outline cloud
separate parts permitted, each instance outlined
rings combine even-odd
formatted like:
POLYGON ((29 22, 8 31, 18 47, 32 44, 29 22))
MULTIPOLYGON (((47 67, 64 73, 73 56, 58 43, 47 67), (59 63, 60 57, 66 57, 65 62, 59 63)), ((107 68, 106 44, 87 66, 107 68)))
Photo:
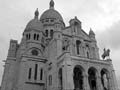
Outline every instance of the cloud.
POLYGON ((110 47, 114 49, 120 49, 120 21, 119 21, 115 23, 114 22, 112 26, 108 28, 104 31, 100 32, 99 30, 98 33, 96 32, 97 33, 97 37, 99 41, 101 44, 100 46, 105 47, 110 47))

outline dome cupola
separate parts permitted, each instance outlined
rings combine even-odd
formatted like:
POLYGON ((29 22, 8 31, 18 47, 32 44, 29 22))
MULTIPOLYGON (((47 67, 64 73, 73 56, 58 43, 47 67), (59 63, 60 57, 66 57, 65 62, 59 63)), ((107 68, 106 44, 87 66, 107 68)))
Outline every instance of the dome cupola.
POLYGON ((52 0, 50 2, 50 9, 54 9, 54 1, 52 0))

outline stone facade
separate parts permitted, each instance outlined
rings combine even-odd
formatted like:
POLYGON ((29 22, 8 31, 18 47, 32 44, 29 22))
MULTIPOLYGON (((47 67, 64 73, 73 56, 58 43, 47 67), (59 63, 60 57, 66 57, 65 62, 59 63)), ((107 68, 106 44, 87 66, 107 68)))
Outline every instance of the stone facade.
POLYGON ((110 59, 102 60, 100 60, 99 55, 99 50, 97 46, 97 42, 95 38, 95 33, 94 33, 91 28, 89 34, 86 33, 82 28, 81 21, 76 17, 72 19, 69 21, 70 25, 66 27, 62 17, 59 12, 54 9, 54 1, 52 0, 50 2, 50 8, 43 13, 39 20, 39 15, 38 8, 35 12, 35 16, 27 25, 23 33, 23 36, 20 44, 15 40, 11 40, 7 58, 5 63, 5 67, 1 86, 1 90, 117 90, 117 85, 114 71, 113 67, 112 62, 110 59))

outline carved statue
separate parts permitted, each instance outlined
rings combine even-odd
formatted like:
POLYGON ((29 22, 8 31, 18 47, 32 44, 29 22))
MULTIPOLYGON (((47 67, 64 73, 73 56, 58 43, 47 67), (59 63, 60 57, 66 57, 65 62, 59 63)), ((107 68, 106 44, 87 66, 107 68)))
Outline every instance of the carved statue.
POLYGON ((66 50, 67 50, 70 44, 70 41, 67 39, 63 41, 63 49, 66 50))
POLYGON ((102 55, 103 60, 104 59, 108 56, 110 56, 110 49, 107 49, 107 51, 104 47, 104 53, 102 55))

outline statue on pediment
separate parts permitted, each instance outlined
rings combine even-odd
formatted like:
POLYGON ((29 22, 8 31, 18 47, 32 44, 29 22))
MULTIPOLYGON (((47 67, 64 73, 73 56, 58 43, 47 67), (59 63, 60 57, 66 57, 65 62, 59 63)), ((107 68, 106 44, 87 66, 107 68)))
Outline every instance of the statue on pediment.
POLYGON ((110 49, 107 49, 106 51, 105 47, 103 51, 105 52, 102 54, 102 58, 105 59, 105 58, 110 56, 110 49))

